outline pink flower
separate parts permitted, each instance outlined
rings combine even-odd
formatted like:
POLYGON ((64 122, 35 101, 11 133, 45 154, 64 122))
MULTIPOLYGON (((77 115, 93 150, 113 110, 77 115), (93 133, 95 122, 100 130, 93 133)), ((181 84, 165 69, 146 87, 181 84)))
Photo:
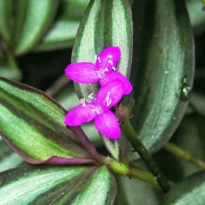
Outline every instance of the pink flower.
POLYGON ((65 71, 66 75, 72 79, 72 80, 77 82, 86 84, 99 82, 101 86, 105 86, 108 82, 112 82, 113 80, 118 79, 124 84, 124 94, 128 94, 132 91, 132 87, 129 81, 125 76, 120 73, 116 71, 116 67, 121 55, 120 48, 118 47, 108 47, 101 51, 96 60, 95 64, 94 64, 90 62, 83 62, 75 63, 68 65, 65 71))
POLYGON ((119 102, 122 97, 124 93, 124 84, 119 80, 114 80, 101 88, 98 92, 95 99, 90 102, 86 102, 77 106, 70 111, 66 116, 64 121, 66 125, 71 126, 78 126, 84 123, 94 120, 94 123, 97 130, 101 133, 109 138, 114 139, 118 139, 120 136, 120 127, 118 121, 116 117, 109 109, 114 106, 119 102))

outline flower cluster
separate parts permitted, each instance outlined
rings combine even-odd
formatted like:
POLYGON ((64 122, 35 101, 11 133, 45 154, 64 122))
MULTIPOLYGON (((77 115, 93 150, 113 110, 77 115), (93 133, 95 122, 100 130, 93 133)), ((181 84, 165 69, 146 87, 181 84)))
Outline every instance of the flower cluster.
POLYGON ((132 91, 132 87, 129 81, 125 76, 120 73, 116 71, 116 67, 121 55, 120 48, 118 47, 108 47, 101 51, 101 52, 97 57, 95 64, 88 62, 83 62, 75 63, 68 65, 65 71, 66 75, 76 82, 86 84, 99 82, 102 87, 100 89, 96 95, 96 97, 91 99, 91 102, 87 102, 83 101, 82 103, 71 110, 66 116, 64 121, 66 125, 73 126, 78 126, 84 123, 89 122, 93 120, 97 130, 102 134, 111 139, 118 139, 120 136, 120 127, 118 121, 116 117, 109 109, 114 106, 119 102, 123 95, 127 95, 132 91))

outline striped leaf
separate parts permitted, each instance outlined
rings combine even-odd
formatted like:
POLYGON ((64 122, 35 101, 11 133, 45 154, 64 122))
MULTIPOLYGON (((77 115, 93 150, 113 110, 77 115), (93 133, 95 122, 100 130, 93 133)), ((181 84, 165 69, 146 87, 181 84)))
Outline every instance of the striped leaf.
POLYGON ((170 0, 160 0, 152 1, 146 0, 144 1, 134 1, 133 10, 134 34, 134 46, 131 79, 133 86, 133 97, 135 104, 132 114, 134 115, 131 119, 133 125, 137 133, 148 150, 155 151, 159 149, 173 134, 181 120, 187 107, 189 97, 189 93, 192 87, 194 64, 194 58, 193 53, 194 49, 192 32, 189 18, 184 1, 170 0))
POLYGON ((44 93, 33 88, 25 85, 7 80, 3 78, 0 78, 0 134, 12 149, 19 154, 22 158, 28 162, 33 163, 70 164, 76 164, 89 162, 89 163, 94 161, 89 157, 87 153, 79 144, 76 140, 72 130, 80 130, 80 127, 75 127, 68 129, 64 124, 64 118, 66 111, 61 107, 52 99, 44 93))
POLYGON ((205 203, 205 194, 204 196, 205 190, 205 171, 200 171, 202 172, 199 172, 190 176, 172 188, 165 196, 162 201, 161 205, 188 205, 186 204, 195 205, 204 205, 205 203))
POLYGON ((118 161, 120 160, 120 146, 119 141, 115 140, 114 141, 110 139, 105 136, 100 134, 101 137, 104 144, 106 148, 114 159, 118 161))
MULTIPOLYGON (((91 62, 95 62, 95 58, 98 53, 104 48, 110 46, 119 46, 121 49, 121 58, 117 70, 123 74, 129 77, 130 71, 131 62, 132 44, 132 27, 131 12, 129 2, 126 0, 91 0, 79 27, 73 50, 72 57, 72 62, 79 62, 84 61, 91 62)), ((87 99, 90 93, 94 93, 94 96, 98 89, 98 84, 79 84, 75 83, 75 87, 79 98, 83 98, 87 99)), ((104 142, 109 152, 117 158, 119 157, 119 152, 118 147, 115 143, 113 144, 109 139, 105 139, 104 142)))
POLYGON ((25 204, 34 204, 43 205, 47 204, 58 205, 81 205, 85 204, 94 205, 109 205, 113 204, 116 193, 115 179, 113 177, 109 172, 106 167, 99 168, 93 167, 51 167, 47 166, 41 167, 28 166, 14 169, 0 174, 0 195, 4 196, 1 200, 1 205, 25 204))
MULTIPOLYGON (((75 42, 72 55, 72 62, 79 62, 84 61, 91 62, 95 62, 95 56, 104 48, 110 46, 120 46, 122 54, 121 59, 119 65, 117 69, 122 73, 127 76, 129 76, 130 70, 131 61, 132 43, 132 26, 130 6, 127 0, 91 0, 86 11, 84 16, 81 22, 75 42)), ((75 87, 79 98, 87 98, 89 94, 93 93, 95 94, 98 89, 98 86, 93 84, 88 85, 76 84, 75 82, 75 87)))
POLYGON ((55 15, 58 3, 58 1, 52 0, 45 0, 41 1, 31 0, 26 1, 20 0, 17 5, 14 0, 14 2, 13 6, 17 8, 14 21, 16 21, 16 29, 17 33, 15 38, 19 40, 16 41, 15 50, 15 54, 19 55, 23 54, 32 48, 42 37, 48 29, 55 15))

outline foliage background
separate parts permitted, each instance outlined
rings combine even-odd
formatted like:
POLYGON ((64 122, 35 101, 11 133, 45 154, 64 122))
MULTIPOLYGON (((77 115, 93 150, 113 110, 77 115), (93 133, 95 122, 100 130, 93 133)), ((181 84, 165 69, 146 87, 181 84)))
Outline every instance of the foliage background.
MULTIPOLYGON (((13 48, 9 44, 5 47, 5 41, 1 39, 1 44, 2 48, 0 54, 0 75, 5 76, 11 79, 19 80, 24 83, 35 87, 46 92, 59 78, 64 79, 62 77, 66 65, 70 63, 73 43, 77 30, 77 26, 88 4, 88 0, 62 0, 54 16, 46 31, 44 32, 29 50, 14 56, 9 53, 13 48), (54 27, 61 21, 68 24, 58 24, 58 35, 52 41, 45 44, 45 40, 54 27), (11 58, 15 60, 17 64, 16 68, 11 68, 13 65, 11 58)), ((195 72, 193 92, 189 95, 190 103, 185 116, 171 139, 172 142, 190 153, 198 159, 205 160, 204 126, 205 118, 205 85, 204 81, 205 75, 205 60, 204 56, 205 50, 205 13, 202 9, 202 2, 199 0, 187 0, 186 2, 194 33, 195 51, 195 72)), ((117 181, 119 188, 116 204, 130 204, 151 205, 159 204, 162 198, 162 193, 149 185, 142 182, 118 176, 117 181)), ((201 169, 192 164, 182 160, 163 149, 161 149, 153 155, 167 178, 175 182, 177 182, 201 169)), ((53 96, 68 110, 78 103, 72 82, 66 82, 64 88, 53 96)), ((11 168, 23 163, 18 156, 10 152, 10 149, 5 145, 3 141, 0 141, 1 150, 0 153, 0 171, 11 168)), ((104 152, 105 150, 102 146, 101 141, 92 128, 87 127, 87 131, 98 147, 100 151, 104 152)), ((137 161, 136 164, 141 167, 146 168, 141 162, 137 161)), ((51 16, 47 19, 52 19, 51 16)))

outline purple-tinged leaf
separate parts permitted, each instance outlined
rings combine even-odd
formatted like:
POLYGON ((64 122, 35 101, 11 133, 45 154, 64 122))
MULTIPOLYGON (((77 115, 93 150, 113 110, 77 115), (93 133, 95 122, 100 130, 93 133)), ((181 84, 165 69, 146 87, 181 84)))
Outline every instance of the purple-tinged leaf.
MULTIPOLYGON (((30 163, 37 164, 47 163, 52 164, 72 164, 91 163, 96 161, 83 149, 72 130, 73 128, 66 127, 64 123, 64 119, 66 111, 61 107, 51 98, 44 93, 31 87, 2 78, 0 78, 0 134, 10 147, 26 161, 30 163)), ((75 127, 75 130, 77 129, 81 130, 81 127, 75 127)))

